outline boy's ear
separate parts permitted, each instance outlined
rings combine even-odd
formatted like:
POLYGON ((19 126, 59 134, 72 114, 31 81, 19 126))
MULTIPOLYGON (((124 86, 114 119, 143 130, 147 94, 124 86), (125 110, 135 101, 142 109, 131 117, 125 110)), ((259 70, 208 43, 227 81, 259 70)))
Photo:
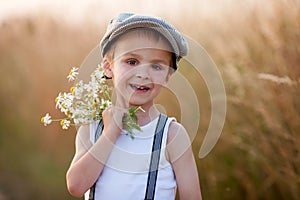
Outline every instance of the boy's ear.
POLYGON ((112 78, 113 77, 113 73, 111 67, 112 67, 111 62, 108 62, 110 61, 106 58, 105 58, 102 63, 103 64, 104 72, 105 76, 109 78, 112 78))

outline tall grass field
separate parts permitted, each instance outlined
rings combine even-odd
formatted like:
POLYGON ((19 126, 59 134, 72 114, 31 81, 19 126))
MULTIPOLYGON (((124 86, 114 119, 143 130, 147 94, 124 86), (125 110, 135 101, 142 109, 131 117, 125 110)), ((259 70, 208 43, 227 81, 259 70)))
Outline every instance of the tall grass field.
MULTIPOLYGON (((183 64, 178 71, 186 75, 193 87, 199 102, 201 113, 198 133, 192 144, 197 163, 202 192, 204 200, 300 200, 300 2, 296 0, 237 1, 231 0, 228 4, 214 0, 216 7, 210 6, 210 12, 205 12, 204 1, 190 1, 178 3, 173 12, 155 9, 155 13, 170 22, 186 35, 192 38, 204 47, 218 68, 224 81, 227 99, 227 110, 225 123, 221 136, 213 150, 204 158, 198 158, 198 154, 208 127, 211 114, 211 105, 206 85, 201 76, 196 76, 183 64)), ((65 181, 65 175, 74 153, 75 128, 65 131, 57 124, 45 128, 40 122, 40 117, 49 112, 57 116, 62 116, 55 108, 54 100, 59 91, 66 91, 72 85, 65 79, 72 66, 80 66, 85 57, 99 42, 105 31, 108 17, 88 18, 77 23, 71 23, 67 20, 41 12, 32 15, 8 18, 0 22, 0 185, 0 200, 30 200, 34 199, 55 200, 76 199, 68 194, 65 181)), ((166 105, 169 114, 180 117, 179 109, 172 109, 178 103, 170 101, 166 92, 159 99, 160 104, 166 105)))

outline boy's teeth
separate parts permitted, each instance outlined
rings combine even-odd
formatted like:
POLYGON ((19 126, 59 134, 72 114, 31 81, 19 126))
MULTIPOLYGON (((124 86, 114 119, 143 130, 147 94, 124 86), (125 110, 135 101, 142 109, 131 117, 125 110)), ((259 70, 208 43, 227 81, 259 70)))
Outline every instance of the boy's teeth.
POLYGON ((148 87, 137 85, 131 85, 134 87, 140 90, 144 90, 148 89, 148 87))

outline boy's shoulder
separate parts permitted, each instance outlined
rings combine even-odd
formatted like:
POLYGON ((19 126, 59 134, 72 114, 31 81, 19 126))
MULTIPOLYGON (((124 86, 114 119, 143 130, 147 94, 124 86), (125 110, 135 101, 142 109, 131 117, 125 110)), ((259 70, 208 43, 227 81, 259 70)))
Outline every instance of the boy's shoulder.
POLYGON ((168 132, 167 143, 167 153, 170 161, 172 162, 176 160, 191 146, 191 142, 188 134, 186 130, 182 124, 178 122, 174 121, 173 120, 170 124, 168 132))
POLYGON ((182 124, 176 121, 172 121, 169 126, 168 137, 170 140, 177 139, 175 138, 181 135, 182 136, 188 136, 188 134, 186 130, 182 124))

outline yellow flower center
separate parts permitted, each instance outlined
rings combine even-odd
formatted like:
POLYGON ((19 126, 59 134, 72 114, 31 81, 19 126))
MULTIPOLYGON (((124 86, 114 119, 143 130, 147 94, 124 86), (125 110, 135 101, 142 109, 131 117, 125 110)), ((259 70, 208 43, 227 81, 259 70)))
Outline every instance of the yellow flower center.
POLYGON ((93 109, 94 108, 98 106, 98 102, 97 104, 96 102, 92 104, 93 109))
POLYGON ((74 96, 74 87, 72 87, 71 86, 70 91, 74 96))

